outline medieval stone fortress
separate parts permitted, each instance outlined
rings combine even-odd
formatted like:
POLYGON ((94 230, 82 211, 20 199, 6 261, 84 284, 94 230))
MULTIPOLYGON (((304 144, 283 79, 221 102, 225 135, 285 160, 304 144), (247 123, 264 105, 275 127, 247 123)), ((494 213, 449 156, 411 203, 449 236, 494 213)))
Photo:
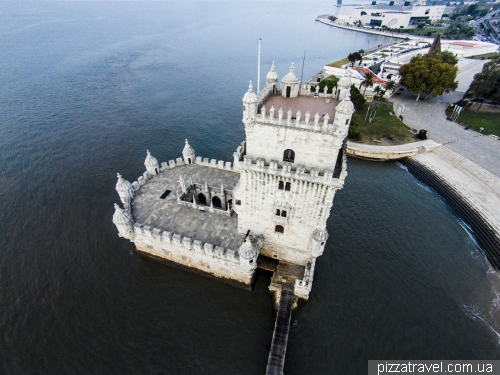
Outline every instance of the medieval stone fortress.
POLYGON ((346 174, 346 138, 354 109, 349 92, 351 84, 349 77, 342 78, 334 95, 319 92, 319 87, 303 86, 295 73, 293 63, 278 87, 278 77, 273 63, 264 88, 256 94, 251 83, 243 98, 243 121, 247 138, 234 151, 232 163, 198 156, 186 139, 181 158, 161 163, 148 151, 145 162, 146 172, 131 184, 119 174, 116 188, 123 206, 116 205, 113 220, 121 236, 134 242, 138 253, 147 257, 251 288, 257 266, 275 271, 270 287, 279 301, 283 289, 291 293, 295 303, 300 299, 307 300, 312 287, 316 259, 322 254, 328 237, 326 226, 335 193, 342 188, 346 174))

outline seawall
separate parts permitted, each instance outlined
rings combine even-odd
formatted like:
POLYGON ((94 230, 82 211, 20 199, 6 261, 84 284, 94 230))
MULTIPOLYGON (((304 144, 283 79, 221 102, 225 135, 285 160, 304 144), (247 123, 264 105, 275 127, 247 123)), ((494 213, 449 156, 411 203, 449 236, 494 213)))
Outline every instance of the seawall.
POLYGON ((441 145, 431 140, 425 140, 423 141, 415 142, 402 145, 392 146, 381 146, 357 143, 348 141, 347 144, 347 153, 349 156, 368 160, 379 161, 399 160, 405 158, 415 156, 422 153, 430 152, 441 145))
POLYGON ((471 161, 444 147, 440 147, 428 153, 406 158, 401 161, 415 177, 434 189, 443 197, 461 219, 465 221, 471 228, 480 246, 485 250, 486 256, 491 264, 496 270, 500 270, 500 197, 499 193, 500 179, 471 161))

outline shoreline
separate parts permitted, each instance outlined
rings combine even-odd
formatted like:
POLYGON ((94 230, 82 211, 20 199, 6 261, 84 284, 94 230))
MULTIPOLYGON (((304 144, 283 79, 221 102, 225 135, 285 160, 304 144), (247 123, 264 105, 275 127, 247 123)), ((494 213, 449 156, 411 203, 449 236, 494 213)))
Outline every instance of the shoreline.
POLYGON ((484 250, 486 257, 491 265, 496 271, 500 271, 500 195, 497 190, 500 185, 500 178, 468 159, 440 144, 429 139, 424 141, 395 146, 382 146, 359 144, 347 141, 347 152, 349 156, 372 161, 398 161, 406 167, 409 173, 436 191, 462 220, 470 227, 480 247, 484 250))
POLYGON ((355 31, 363 33, 379 35, 389 37, 396 38, 404 40, 406 39, 415 40, 428 40, 432 42, 433 38, 419 37, 414 36, 410 34, 389 32, 375 30, 371 30, 364 28, 351 26, 341 25, 331 21, 326 17, 333 16, 331 15, 321 15, 317 16, 315 20, 324 24, 327 25, 348 30, 355 31))

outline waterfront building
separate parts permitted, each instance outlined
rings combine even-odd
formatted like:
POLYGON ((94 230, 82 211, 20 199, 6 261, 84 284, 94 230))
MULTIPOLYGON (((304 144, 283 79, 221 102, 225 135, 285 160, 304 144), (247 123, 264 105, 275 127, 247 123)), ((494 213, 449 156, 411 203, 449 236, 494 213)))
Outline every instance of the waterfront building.
POLYGON ((273 64, 266 78, 266 86, 256 94, 251 83, 242 100, 242 121, 245 127, 246 138, 233 153, 233 162, 228 162, 199 156, 186 139, 181 157, 160 163, 148 150, 145 162, 146 172, 131 184, 119 174, 116 188, 124 208, 116 205, 113 219, 120 236, 134 242, 137 252, 146 257, 227 281, 247 288, 251 287, 257 267, 275 270, 269 289, 274 292, 292 291, 296 299, 308 299, 311 290, 316 260, 322 254, 329 235, 325 227, 336 191, 342 188, 346 177, 346 139, 354 108, 349 94, 350 80, 346 76, 336 95, 318 91, 320 87, 307 84, 302 85, 293 64, 278 86, 278 75, 273 64))
POLYGON ((399 5, 392 1, 388 4, 375 4, 358 7, 349 8, 346 13, 338 16, 337 22, 341 24, 348 24, 353 25, 361 23, 362 26, 372 28, 389 28, 394 29, 415 27, 420 23, 432 23, 440 20, 445 11, 446 6, 442 5, 428 6, 429 5, 412 4, 408 1, 399 5))

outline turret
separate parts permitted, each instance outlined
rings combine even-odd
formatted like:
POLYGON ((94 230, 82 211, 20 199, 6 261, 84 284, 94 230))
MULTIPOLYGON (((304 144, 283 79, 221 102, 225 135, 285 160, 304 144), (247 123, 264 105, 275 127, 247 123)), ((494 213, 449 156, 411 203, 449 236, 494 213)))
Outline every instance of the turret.
POLYGON ((312 256, 316 258, 317 257, 322 255, 324 250, 324 246, 329 236, 327 231, 326 228, 324 229, 315 229, 311 235, 309 243, 309 247, 311 251, 312 256))
POLYGON ((245 94, 242 100, 243 102, 243 122, 256 119, 257 105, 257 97, 253 90, 252 81, 250 81, 248 90, 245 94))
POLYGON ((134 238, 134 229, 133 231, 134 222, 131 213, 127 210, 120 208, 118 204, 114 204, 115 212, 112 220, 119 232, 119 236, 126 238, 132 241, 134 238))
POLYGON ((348 129, 351 121, 352 116, 354 112, 354 106, 350 99, 350 93, 348 92, 337 106, 336 109, 334 121, 334 127, 338 132, 347 134, 348 129))
POLYGON ((147 151, 147 156, 144 163, 148 172, 152 175, 156 175, 159 174, 160 167, 157 159, 151 155, 150 151, 148 149, 147 151))
POLYGON ((278 75, 275 70, 275 65, 273 60, 273 62, 271 68, 266 77, 266 81, 267 85, 269 85, 273 87, 271 91, 273 94, 276 93, 276 89, 278 82, 278 75))
POLYGON ((119 173, 117 174, 118 180, 115 188, 119 195, 121 202, 125 204, 130 203, 134 196, 134 191, 130 182, 122 178, 122 177, 119 173))
POLYGON ((337 99, 342 100, 346 93, 350 93, 350 90, 352 83, 351 79, 350 79, 348 70, 346 70, 344 76, 338 81, 337 86, 337 99))
POLYGON ((183 155, 184 161, 186 164, 190 164, 194 163, 195 159, 195 151, 189 144, 187 138, 185 141, 185 146, 182 153, 183 155))
POLYGON ((240 265, 244 268, 251 273, 257 268, 257 262, 258 252, 252 244, 249 239, 245 239, 240 247, 238 251, 239 255, 240 265))
POLYGON ((299 96, 300 80, 294 71, 294 63, 292 63, 290 69, 289 73, 283 77, 281 84, 281 93, 283 97, 292 98, 299 96))

